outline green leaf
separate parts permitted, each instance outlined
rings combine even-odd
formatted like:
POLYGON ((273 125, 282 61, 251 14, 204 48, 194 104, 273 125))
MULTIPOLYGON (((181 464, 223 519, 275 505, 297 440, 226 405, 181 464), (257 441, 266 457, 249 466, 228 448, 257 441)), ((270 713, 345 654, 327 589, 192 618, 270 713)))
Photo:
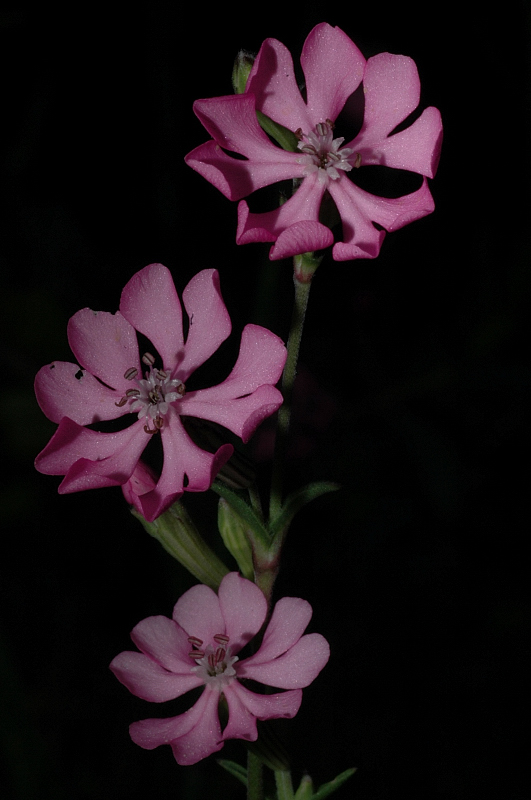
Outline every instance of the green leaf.
POLYGON ((292 152, 298 152, 297 146, 299 141, 296 135, 292 131, 276 122, 258 110, 256 112, 258 121, 263 130, 271 137, 285 150, 292 152))
POLYGON ((340 787, 350 777, 355 773, 357 768, 350 768, 340 774, 333 780, 321 786, 313 796, 311 800, 322 800, 327 797, 340 787))
POLYGON ((223 768, 235 777, 247 787, 247 769, 244 767, 232 761, 224 759, 220 759, 216 762, 223 768))
POLYGON ((316 498, 322 495, 339 489, 340 485, 330 482, 313 482, 295 491, 287 497, 278 516, 271 522, 271 533, 273 538, 284 533, 288 528, 296 513, 307 504, 316 498))

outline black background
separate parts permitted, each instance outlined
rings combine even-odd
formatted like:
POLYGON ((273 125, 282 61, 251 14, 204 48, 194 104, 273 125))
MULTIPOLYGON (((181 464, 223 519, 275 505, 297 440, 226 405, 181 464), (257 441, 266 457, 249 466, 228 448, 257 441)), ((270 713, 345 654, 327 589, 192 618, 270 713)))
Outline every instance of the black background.
MULTIPOLYGON (((362 800, 496 798, 523 800, 531 797, 526 739, 530 615, 527 562, 529 470, 529 4, 509 2, 491 11, 476 3, 448 3, 427 14, 416 3, 336 4, 328 16, 317 3, 271 3, 259 8, 242 5, 108 12, 88 5, 65 11, 5 11, 0 16, 2 74, 1 179, 2 350, 1 430, 4 474, 0 487, 2 525, 0 663, 1 796, 21 800, 117 798, 243 798, 244 791, 210 759, 190 768, 177 767, 168 748, 145 752, 128 740, 128 722, 167 712, 130 696, 107 669, 112 657, 130 646, 128 631, 149 614, 169 614, 178 596, 194 582, 132 519, 118 489, 58 497, 58 479, 36 473, 32 463, 55 429, 37 408, 32 387, 36 370, 53 359, 70 360, 66 320, 81 307, 116 311, 122 287, 135 271, 156 260, 171 268, 179 292, 197 270, 217 267, 234 334, 203 374, 206 384, 222 379, 233 364, 243 324, 264 321, 263 308, 252 299, 257 289, 271 298, 269 326, 285 338, 291 293, 291 265, 267 262, 268 245, 235 246, 236 207, 182 163, 185 154, 208 137, 190 109, 194 99, 230 93, 230 71, 238 48, 257 51, 264 37, 275 36, 297 55, 312 25, 325 20, 346 30, 367 57, 385 50, 414 57, 422 80, 422 106, 437 105, 443 116, 445 139, 439 172, 432 184, 436 213, 387 237, 377 260, 336 263, 327 255, 314 280, 300 362, 309 375, 294 418, 293 487, 311 479, 336 479, 344 488, 303 511, 291 530, 275 595, 303 596, 315 607, 311 626, 330 640, 333 658, 305 695, 300 714, 279 728, 293 759, 295 778, 308 769, 318 785, 353 765, 359 772, 334 796, 362 800)), ((185 498, 215 542, 215 499, 209 495, 185 498)), ((244 747, 233 741, 219 755, 242 761, 244 747)))

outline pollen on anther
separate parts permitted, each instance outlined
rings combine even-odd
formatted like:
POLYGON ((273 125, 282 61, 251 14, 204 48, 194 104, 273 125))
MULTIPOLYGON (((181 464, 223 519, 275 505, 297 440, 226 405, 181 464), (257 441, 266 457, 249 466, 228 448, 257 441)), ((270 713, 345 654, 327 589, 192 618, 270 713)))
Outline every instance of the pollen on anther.
POLYGON ((124 377, 126 380, 130 380, 134 379, 137 375, 138 371, 135 367, 131 367, 124 373, 124 377))

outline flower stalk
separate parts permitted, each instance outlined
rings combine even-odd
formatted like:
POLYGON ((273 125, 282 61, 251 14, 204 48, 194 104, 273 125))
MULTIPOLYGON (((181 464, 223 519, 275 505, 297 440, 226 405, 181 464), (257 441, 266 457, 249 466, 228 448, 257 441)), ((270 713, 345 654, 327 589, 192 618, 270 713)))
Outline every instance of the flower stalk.
POLYGON ((278 412, 269 512, 271 522, 280 514, 282 504, 283 480, 284 468, 291 414, 293 389, 297 371, 297 366, 305 318, 308 304, 311 285, 311 279, 321 260, 309 253, 295 258, 294 281, 294 302, 291 323, 287 345, 287 357, 282 379, 282 390, 284 401, 278 412), (300 278, 304 273, 305 279, 300 278))

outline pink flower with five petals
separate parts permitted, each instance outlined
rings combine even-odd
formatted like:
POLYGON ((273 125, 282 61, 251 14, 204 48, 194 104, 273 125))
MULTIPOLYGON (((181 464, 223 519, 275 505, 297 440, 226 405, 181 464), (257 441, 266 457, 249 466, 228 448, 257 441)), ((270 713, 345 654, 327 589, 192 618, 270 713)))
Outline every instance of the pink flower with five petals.
POLYGON ((332 246, 335 260, 377 257, 386 231, 393 231, 434 211, 434 204, 426 179, 435 176, 443 134, 439 110, 429 106, 412 125, 399 132, 392 133, 419 105, 420 83, 415 63, 406 56, 383 53, 366 60, 353 42, 340 29, 321 22, 306 38, 300 61, 305 76, 306 102, 303 98, 296 82, 291 55, 285 46, 274 38, 264 41, 249 77, 244 94, 195 101, 194 111, 213 139, 189 153, 185 161, 231 200, 239 200, 236 243, 274 242, 269 258, 278 259, 328 247, 334 240, 331 230, 318 220, 323 196, 328 192, 335 204, 342 220, 343 240, 332 246), (355 185, 355 169, 378 164, 423 175, 422 186, 413 193, 391 199, 375 196, 355 185), (252 213, 243 198, 263 187, 291 178, 299 187, 283 205, 266 213, 252 213), (347 144, 334 128, 335 120, 359 84, 363 83, 365 106, 363 126, 356 137, 347 144), (299 139, 297 152, 290 152, 274 145, 257 122, 256 110, 292 131, 299 139), (231 157, 226 151, 238 153, 245 159, 231 157))
POLYGON ((201 696, 189 711, 171 718, 143 720, 130 725, 130 735, 135 743, 146 749, 153 749, 162 744, 170 744, 177 762, 183 765, 193 764, 221 749, 225 740, 235 738, 253 741, 257 739, 257 719, 292 718, 300 707, 303 688, 311 684, 329 659, 329 647, 324 637, 316 633, 303 635, 312 615, 311 605, 303 599, 286 597, 277 602, 260 647, 253 655, 240 661, 238 654, 262 626, 266 618, 267 604, 260 588, 233 572, 223 577, 217 594, 207 586, 197 584, 184 594, 175 605, 172 619, 156 616, 145 619, 132 630, 131 638, 141 652, 122 652, 112 661, 110 668, 119 680, 136 696, 152 702, 162 702, 176 698, 197 687, 205 686, 201 696), (263 695, 251 691, 241 683, 241 679, 251 679, 266 685, 287 690, 280 693, 263 695), (223 694, 228 705, 228 723, 222 731, 217 706, 223 694))
POLYGON ((243 331, 238 359, 231 373, 220 385, 191 391, 185 386, 192 373, 214 353, 231 332, 231 321, 220 293, 218 272, 211 268, 195 275, 183 292, 183 302, 189 318, 188 335, 184 339, 181 306, 169 269, 160 264, 151 264, 134 275, 122 291, 120 309, 116 314, 82 309, 69 320, 68 339, 78 363, 54 362, 42 368, 36 376, 35 391, 40 407, 49 419, 59 424, 57 431, 34 463, 41 473, 65 476, 59 488, 60 494, 115 485, 125 486, 127 498, 151 522, 186 491, 205 491, 233 451, 232 445, 224 444, 213 455, 194 444, 180 418, 190 416, 219 423, 247 441, 261 421, 276 411, 282 403, 282 395, 274 386, 281 375, 287 352, 280 338, 261 326, 247 325, 243 331), (156 434, 160 434, 164 455, 163 467, 158 481, 139 459, 147 444, 156 434), (135 418, 131 425, 115 432, 104 432, 86 427, 132 414, 135 418), (162 361, 159 367, 151 352, 139 357, 137 330, 151 341, 162 361))

